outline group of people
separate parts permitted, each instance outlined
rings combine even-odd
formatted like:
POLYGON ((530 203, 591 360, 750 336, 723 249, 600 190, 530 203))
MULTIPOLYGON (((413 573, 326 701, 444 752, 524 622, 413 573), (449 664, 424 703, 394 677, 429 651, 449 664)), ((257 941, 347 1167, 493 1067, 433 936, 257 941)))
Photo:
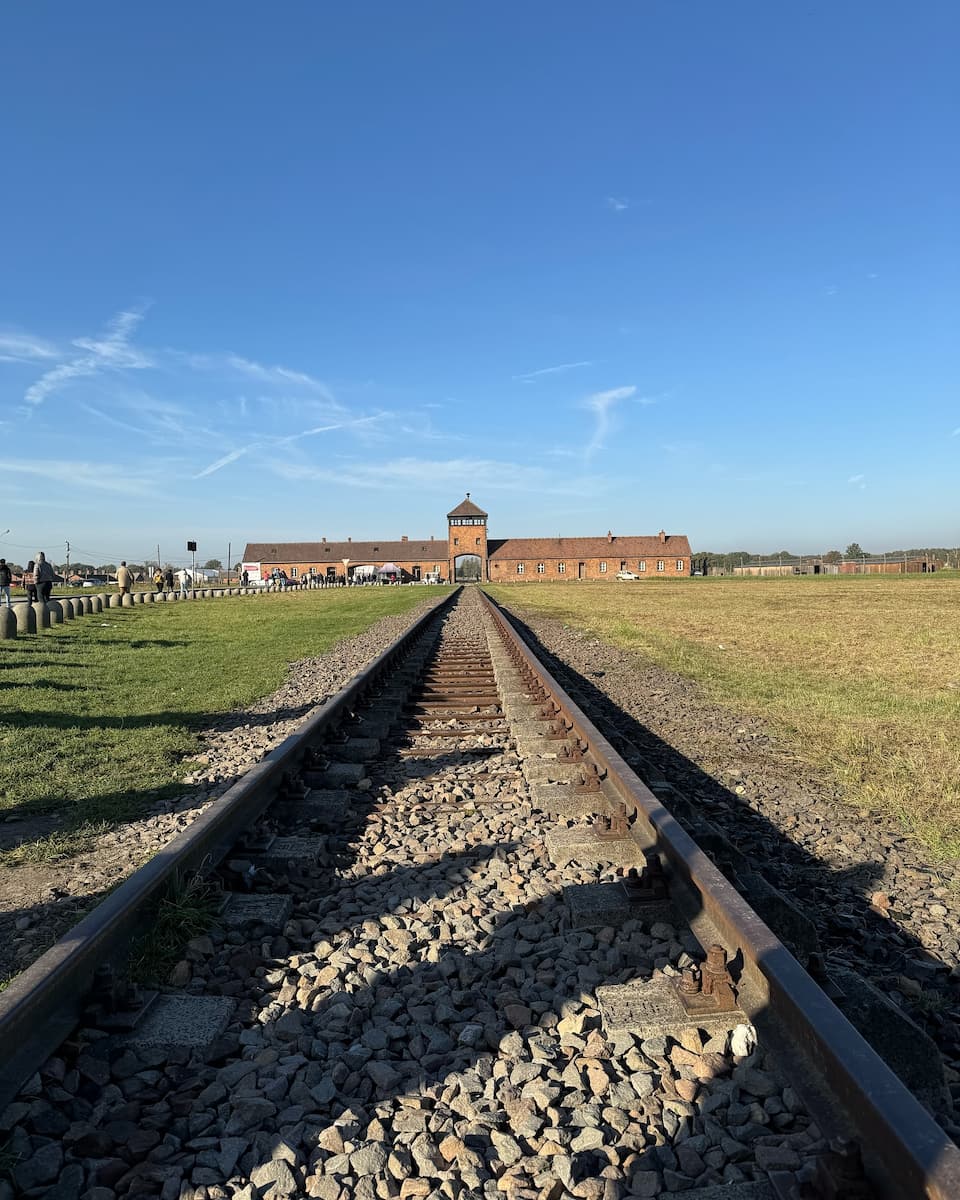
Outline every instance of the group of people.
MULTIPOLYGON (((175 575, 173 569, 168 565, 164 570, 159 567, 154 571, 153 580, 157 594, 165 591, 170 592, 175 591, 175 575)), ((186 595, 191 589, 193 585, 193 578, 189 570, 182 568, 176 572, 176 580, 181 595, 186 595)))
MULTIPOLYGON (((35 560, 28 561, 22 577, 22 585, 26 591, 29 603, 41 600, 45 603, 50 600, 53 584, 56 578, 52 565, 46 560, 45 552, 39 551, 35 560)), ((0 559, 0 597, 5 599, 8 608, 12 607, 11 588, 13 580, 11 570, 4 557, 0 559)))

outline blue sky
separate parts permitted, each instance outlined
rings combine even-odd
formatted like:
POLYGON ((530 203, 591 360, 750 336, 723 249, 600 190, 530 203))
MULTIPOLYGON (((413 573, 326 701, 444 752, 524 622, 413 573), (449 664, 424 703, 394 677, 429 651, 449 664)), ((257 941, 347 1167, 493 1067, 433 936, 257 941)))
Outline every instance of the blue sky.
POLYGON ((0 193, 0 553, 11 559, 70 540, 76 560, 183 556, 188 536, 216 558, 249 540, 442 534, 444 513, 468 490, 490 513, 491 536, 685 531, 696 548, 816 551, 856 540, 867 548, 958 543, 958 162, 960 11, 955 4, 546 4, 118 4, 93 5, 6 5, 0 18, 0 103, 4 183, 0 193))

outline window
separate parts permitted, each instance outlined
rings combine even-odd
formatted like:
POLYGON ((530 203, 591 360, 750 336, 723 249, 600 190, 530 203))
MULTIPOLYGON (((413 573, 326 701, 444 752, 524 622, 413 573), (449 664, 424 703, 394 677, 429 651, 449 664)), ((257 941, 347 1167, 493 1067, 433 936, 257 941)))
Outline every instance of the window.
POLYGON ((524 572, 524 565, 522 562, 517 564, 517 574, 521 576, 524 572))
POLYGON ((684 564, 682 559, 678 559, 676 562, 676 569, 678 572, 682 572, 684 568, 684 564))
POLYGON ((296 578, 298 575, 298 568, 294 566, 295 567, 291 567, 290 573, 292 578, 296 578))
POLYGON ((621 560, 620 565, 620 571, 625 571, 627 566, 626 562, 621 560))
POLYGON ((454 545, 457 546, 459 545, 459 538, 456 537, 452 540, 454 541, 454 545))
POLYGON ((657 560, 657 571, 663 572, 664 568, 664 560, 657 560))
POLYGON ((475 539, 475 543, 478 547, 479 546, 481 545, 481 541, 480 537, 475 539))
POLYGON ((646 560, 640 560, 638 563, 638 569, 640 573, 646 572, 647 566, 646 560))
POLYGON ((537 572, 540 574, 544 574, 545 570, 545 564, 541 562, 537 564, 537 572))
POLYGON ((565 574, 565 563, 561 561, 558 565, 558 574, 565 574))
POLYGON ((604 561, 602 561, 599 568, 601 573, 607 573, 607 563, 604 561))

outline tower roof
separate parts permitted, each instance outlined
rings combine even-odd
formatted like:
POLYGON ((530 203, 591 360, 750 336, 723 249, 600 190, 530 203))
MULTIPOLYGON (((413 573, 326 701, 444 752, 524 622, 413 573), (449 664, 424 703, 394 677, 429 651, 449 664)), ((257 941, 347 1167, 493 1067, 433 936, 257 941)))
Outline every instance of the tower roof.
POLYGON ((470 493, 468 492, 464 500, 447 514, 448 518, 461 517, 488 517, 487 513, 470 500, 470 493))

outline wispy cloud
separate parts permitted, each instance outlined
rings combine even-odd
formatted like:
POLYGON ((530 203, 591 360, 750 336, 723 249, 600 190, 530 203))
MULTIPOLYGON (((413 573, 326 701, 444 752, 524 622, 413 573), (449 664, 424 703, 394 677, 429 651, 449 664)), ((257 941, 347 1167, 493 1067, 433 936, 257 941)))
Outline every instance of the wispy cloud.
POLYGON ((960 436, 960 426, 952 430, 951 437, 956 437, 960 436))
POLYGON ((23 474, 44 479, 51 483, 68 485, 72 487, 88 488, 127 495, 147 495, 152 489, 152 481, 131 473, 128 468, 114 464, 64 460, 18 460, 0 460, 0 473, 23 474))
POLYGON ((861 482, 865 479, 865 475, 861 473, 860 474, 856 474, 849 477, 848 483, 853 484, 857 484, 861 482))
POLYGON ((610 427, 612 411, 617 404, 634 396, 637 390, 636 386, 629 385, 595 393, 587 397, 582 406, 595 415, 595 422, 593 434, 584 451, 584 456, 587 461, 602 447, 610 427))
POLYGON ((629 208, 629 202, 627 198, 610 195, 605 199, 605 206, 609 209, 616 212, 623 212, 629 208))
POLYGON ((585 360, 569 363, 565 363, 536 370, 523 374, 512 375, 512 380, 528 382, 543 376, 562 373, 575 369, 593 366, 592 360, 585 360))
POLYGON ((0 361, 9 362, 29 362, 54 359, 58 357, 59 352, 53 344, 33 336, 10 332, 0 333, 0 361))
POLYGON ((266 365, 234 353, 195 354, 168 350, 170 356, 194 369, 219 373, 229 372, 265 384, 305 390, 318 394, 331 403, 335 402, 331 389, 325 382, 305 372, 299 371, 280 365, 266 365))
POLYGON ((37 406, 73 379, 95 376, 105 371, 118 371, 126 369, 140 369, 154 365, 153 360, 142 351, 131 345, 131 336, 143 317, 143 309, 132 309, 119 312, 109 323, 105 334, 99 338, 78 338, 71 342, 73 346, 84 351, 84 355, 74 356, 52 368, 26 390, 24 398, 28 405, 37 406))
POLYGON ((565 478, 558 484, 555 476, 542 469, 515 462, 479 458, 425 459, 414 456, 374 462, 345 462, 334 470, 313 464, 277 459, 268 464, 277 475, 292 481, 330 481, 346 487, 447 492, 452 488, 462 488, 467 480, 471 487, 489 492, 498 491, 560 495, 594 495, 605 482, 595 478, 565 478))
POLYGON ((303 439, 330 432, 373 423, 381 419, 381 413, 368 416, 307 429, 297 433, 280 437, 262 437, 244 446, 239 447, 223 455, 194 475, 195 480, 211 475, 241 458, 255 451, 277 448, 290 445, 303 439))

